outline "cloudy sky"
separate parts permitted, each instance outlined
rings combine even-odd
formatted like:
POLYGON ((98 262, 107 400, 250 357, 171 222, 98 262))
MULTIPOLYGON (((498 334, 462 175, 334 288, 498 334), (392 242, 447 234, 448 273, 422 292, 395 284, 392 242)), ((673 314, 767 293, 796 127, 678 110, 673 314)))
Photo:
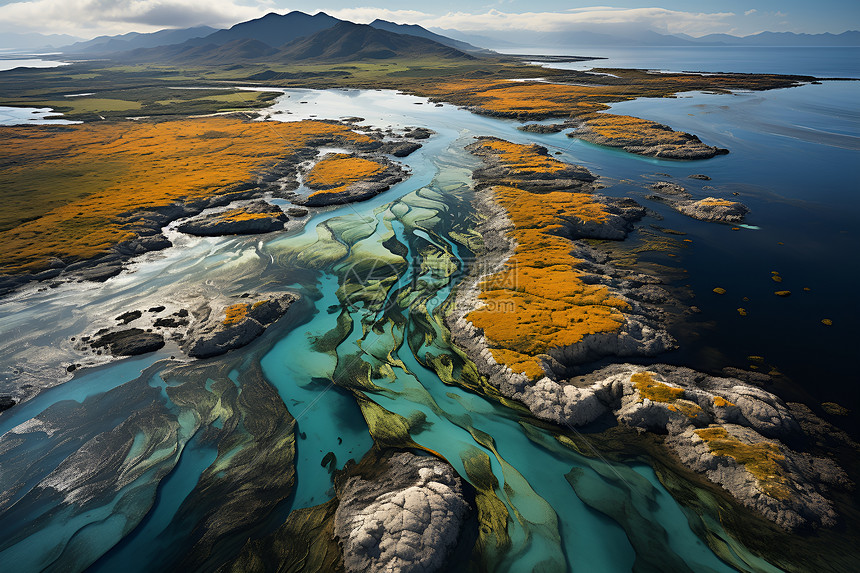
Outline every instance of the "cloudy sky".
POLYGON ((625 24, 665 33, 685 33, 696 36, 717 32, 745 35, 767 30, 815 33, 828 32, 839 33, 849 29, 860 29, 860 0, 724 0, 708 3, 695 3, 688 0, 610 0, 611 6, 593 6, 591 2, 570 0, 437 0, 433 2, 408 2, 401 0, 33 0, 0 0, 0 33, 17 32, 65 33, 84 37, 133 31, 148 32, 168 27, 186 27, 205 24, 216 27, 224 27, 274 11, 281 13, 297 9, 311 14, 321 10, 338 17, 358 22, 368 22, 378 17, 399 22, 466 31, 525 29, 548 31, 625 24))

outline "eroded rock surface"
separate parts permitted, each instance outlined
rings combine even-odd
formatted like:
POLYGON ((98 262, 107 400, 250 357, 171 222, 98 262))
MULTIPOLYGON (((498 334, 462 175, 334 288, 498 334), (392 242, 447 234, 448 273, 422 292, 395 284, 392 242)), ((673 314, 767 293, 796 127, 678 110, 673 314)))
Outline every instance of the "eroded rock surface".
POLYGON ((206 358, 219 355, 247 344, 262 334, 267 326, 279 319, 299 296, 293 293, 276 293, 278 294, 261 295, 253 299, 222 301, 208 304, 195 312, 195 322, 189 330, 183 349, 189 356, 197 358, 206 358))
POLYGON ((442 570, 450 553, 457 544, 464 521, 471 509, 464 495, 463 483, 451 466, 434 457, 424 457, 404 452, 388 456, 380 460, 385 469, 371 481, 354 475, 338 486, 337 493, 340 503, 335 514, 334 531, 343 549, 345 571, 350 572, 375 572, 428 573, 442 570))
POLYGON ((90 346, 97 349, 106 349, 115 356, 135 356, 158 350, 166 344, 164 338, 161 334, 154 332, 147 332, 139 328, 132 328, 103 334, 91 342, 90 346))
POLYGON ((850 483, 845 473, 831 460, 792 450, 784 443, 802 437, 802 430, 789 407, 773 394, 733 378, 711 376, 686 368, 666 365, 638 366, 630 364, 617 364, 574 379, 554 380, 547 377, 524 387, 512 396, 525 403, 537 417, 566 426, 584 426, 605 415, 611 415, 620 423, 637 429, 666 435, 666 445, 684 465, 720 485, 740 502, 790 531, 801 526, 833 526, 837 520, 834 505, 827 496, 830 486, 845 487, 850 483))
POLYGON ((288 219, 287 215, 277 206, 261 200, 256 200, 244 206, 210 214, 197 216, 182 223, 177 228, 180 232, 200 236, 211 236, 266 233, 283 229, 288 219))

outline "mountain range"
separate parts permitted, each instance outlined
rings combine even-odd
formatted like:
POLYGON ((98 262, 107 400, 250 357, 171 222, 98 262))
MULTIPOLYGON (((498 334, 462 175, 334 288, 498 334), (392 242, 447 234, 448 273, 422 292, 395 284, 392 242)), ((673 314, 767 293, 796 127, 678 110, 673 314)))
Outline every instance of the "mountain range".
POLYGON ((432 57, 445 59, 472 60, 475 56, 428 38, 389 31, 371 26, 338 20, 322 13, 311 16, 302 13, 294 12, 283 16, 274 14, 239 24, 228 30, 219 31, 202 38, 193 38, 178 44, 139 49, 101 55, 106 58, 128 63, 156 62, 183 65, 210 65, 258 62, 277 63, 306 62, 334 62, 399 58, 419 59, 432 57))
POLYGON ((427 49, 430 56, 452 57, 489 52, 486 48, 510 49, 575 48, 628 46, 860 46, 860 31, 847 31, 840 34, 800 34, 788 32, 764 32, 743 37, 721 34, 694 37, 683 34, 670 35, 628 26, 610 25, 550 32, 519 30, 498 31, 488 30, 475 34, 455 30, 431 29, 412 24, 401 24, 379 19, 362 28, 322 12, 312 15, 295 11, 282 15, 273 13, 220 30, 205 26, 181 29, 167 29, 152 33, 130 33, 114 36, 101 36, 84 42, 71 36, 31 34, 4 34, 0 42, 0 48, 38 49, 56 49, 69 56, 106 57, 137 61, 163 59, 174 62, 216 61, 217 57, 231 55, 244 61, 264 57, 280 60, 300 56, 304 59, 343 59, 348 47, 355 48, 362 58, 390 57, 394 54, 410 55, 427 49), (425 41, 409 40, 415 45, 407 46, 399 35, 425 41), (287 46, 302 39, 309 40, 304 46, 287 46), (348 36, 343 38, 335 37, 335 30, 348 36), (454 50, 441 50, 440 45, 454 50), (318 33, 323 35, 311 42, 318 33))

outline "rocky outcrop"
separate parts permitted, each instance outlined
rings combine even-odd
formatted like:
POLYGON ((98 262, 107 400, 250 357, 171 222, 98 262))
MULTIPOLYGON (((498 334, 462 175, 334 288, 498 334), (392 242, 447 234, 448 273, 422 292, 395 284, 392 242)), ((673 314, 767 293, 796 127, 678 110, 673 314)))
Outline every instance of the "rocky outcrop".
POLYGON ((277 206, 261 200, 257 200, 240 207, 194 217, 180 224, 177 228, 180 232, 200 236, 211 236, 266 233, 283 229, 288 219, 287 215, 277 206))
POLYGON ((90 342, 91 347, 97 349, 105 349, 114 356, 135 356, 161 349, 165 344, 164 336, 155 332, 147 332, 139 328, 129 329, 106 333, 99 336, 90 342))
MULTIPOLYGON (((377 164, 381 167, 375 172, 355 180, 349 180, 349 166, 344 171, 344 179, 338 177, 330 180, 316 183, 305 179, 306 186, 313 192, 306 196, 296 196, 291 199, 293 203, 308 207, 318 207, 350 203, 369 199, 387 190, 408 177, 409 173, 401 166, 392 162, 384 156, 378 155, 360 155, 360 159, 367 160, 377 164)), ((343 154, 329 153, 322 157, 319 161, 347 160, 354 157, 343 154)))
POLYGON ((565 236, 571 240, 582 239, 596 239, 623 240, 633 228, 633 224, 643 218, 647 210, 634 200, 630 198, 615 198, 594 194, 593 199, 602 205, 605 215, 602 221, 598 221, 575 217, 565 218, 566 224, 564 231, 565 236))
POLYGON ((692 218, 704 221, 724 223, 738 223, 743 221, 749 210, 746 206, 738 202, 712 197, 708 197, 697 200, 682 186, 667 182, 658 182, 651 185, 650 189, 655 192, 646 197, 651 200, 663 202, 679 212, 692 218))
POLYGON ((676 131, 668 126, 651 121, 627 116, 620 116, 603 113, 582 115, 566 123, 575 128, 568 133, 569 137, 581 139, 594 144, 620 148, 630 153, 668 159, 694 160, 711 158, 717 155, 727 154, 729 150, 704 144, 697 136, 688 133, 676 131))
POLYGON ((407 142, 388 142, 381 150, 382 152, 387 153, 399 158, 407 157, 422 147, 420 143, 405 141, 407 142))
POLYGON ((755 510, 784 528, 791 530, 803 526, 832 526, 837 516, 832 503, 826 496, 831 486, 845 487, 850 484, 844 472, 830 460, 795 451, 784 444, 802 436, 801 428, 788 406, 774 395, 736 379, 710 376, 687 368, 666 365, 638 366, 630 364, 617 364, 571 379, 557 381, 546 377, 511 395, 526 404, 536 417, 565 426, 583 426, 609 414, 620 423, 637 429, 666 435, 665 443, 683 465, 720 485, 741 503, 755 510))
POLYGON ((8 396, 0 396, 0 412, 6 411, 16 405, 17 402, 12 397, 8 396))
MULTIPOLYGON (((474 171, 473 176, 482 186, 497 185, 513 185, 521 189, 537 191, 544 190, 571 189, 592 190, 591 183, 598 179, 583 166, 564 163, 547 168, 539 163, 534 167, 517 162, 516 156, 506 161, 491 145, 498 144, 504 145, 509 143, 494 137, 478 137, 476 142, 467 146, 466 150, 482 158, 485 166, 474 171), (489 143, 491 147, 484 144, 489 143)), ((535 157, 544 159, 543 163, 550 163, 551 157, 547 149, 537 145, 526 146, 523 154, 530 159, 535 157)))
POLYGON ((334 533, 343 549, 345 571, 350 572, 376 572, 429 573, 443 570, 448 556, 456 546, 465 520, 470 511, 470 506, 464 495, 464 485, 452 467, 437 458, 402 452, 384 457, 378 464, 378 475, 367 479, 360 476, 350 477, 335 487, 339 503, 334 520, 334 533))
POLYGON ((549 134, 562 132, 565 126, 564 124, 543 124, 533 123, 519 126, 518 129, 522 131, 532 133, 549 134))
MULTIPOLYGON (((467 317, 484 303, 479 297, 481 277, 492 276, 519 247, 513 239, 517 227, 491 193, 478 191, 473 204, 483 217, 476 230, 484 240, 482 273, 468 276, 457 289, 457 303, 445 319, 455 343, 466 351, 478 369, 504 396, 524 403, 536 417, 567 427, 585 426, 606 417, 635 430, 664 435, 668 456, 723 488, 739 502, 787 529, 833 525, 836 513, 827 493, 831 486, 843 487, 849 483, 843 471, 833 463, 786 446, 804 441, 804 429, 784 402, 746 378, 711 376, 678 366, 618 364, 576 377, 576 367, 608 356, 627 357, 655 356, 674 347, 675 342, 664 328, 678 303, 654 277, 617 267, 601 249, 575 241, 570 256, 585 283, 606 285, 614 296, 628 304, 623 311, 624 322, 617 330, 586 334, 573 344, 552 347, 538 357, 544 376, 516 372, 499 360, 508 360, 467 317)), ((631 200, 615 201, 592 195, 609 215, 600 220, 592 217, 589 225, 567 220, 561 232, 569 238, 623 238, 631 223, 644 215, 644 210, 631 200)), ((517 185, 522 171, 507 169, 490 155, 488 168, 474 173, 480 190, 490 183, 517 185)), ((681 204, 696 203, 681 185, 660 181, 651 188, 665 200, 681 204)), ((534 153, 529 158, 513 157, 519 164, 536 165, 534 153)), ((497 145, 500 153, 513 153, 497 145)), ((540 182, 551 186, 551 177, 540 182)))
POLYGON ((206 358, 220 355, 247 344, 262 334, 267 326, 279 319, 299 297, 293 293, 272 293, 241 301, 229 300, 208 303, 194 312, 195 321, 188 330, 187 337, 181 348, 190 356, 197 358, 206 358))

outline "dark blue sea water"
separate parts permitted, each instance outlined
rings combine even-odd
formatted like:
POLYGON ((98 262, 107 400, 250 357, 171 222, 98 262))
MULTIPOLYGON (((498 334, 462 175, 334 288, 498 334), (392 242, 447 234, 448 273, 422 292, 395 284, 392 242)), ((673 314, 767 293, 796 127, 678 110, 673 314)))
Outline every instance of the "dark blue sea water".
POLYGON ((594 67, 634 68, 672 71, 758 73, 772 73, 794 75, 811 75, 819 77, 860 77, 860 47, 726 47, 704 46, 664 47, 596 47, 583 46, 562 49, 546 47, 507 49, 499 51, 510 53, 580 56, 605 58, 600 60, 554 65, 554 67, 570 69, 587 69, 594 67))

